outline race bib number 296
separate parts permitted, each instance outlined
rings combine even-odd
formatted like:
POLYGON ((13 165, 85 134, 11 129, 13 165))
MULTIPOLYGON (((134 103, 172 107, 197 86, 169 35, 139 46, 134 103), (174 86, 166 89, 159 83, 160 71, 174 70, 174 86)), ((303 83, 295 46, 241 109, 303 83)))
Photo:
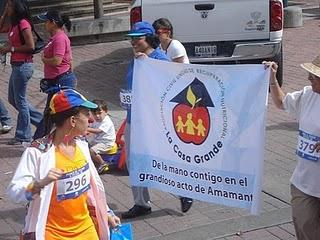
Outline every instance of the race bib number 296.
POLYGON ((57 182, 57 200, 59 201, 67 199, 75 198, 79 196, 90 189, 90 177, 89 164, 86 164, 85 166, 81 168, 65 174, 57 182))
POLYGON ((296 154, 302 158, 308 160, 314 161, 318 161, 320 158, 320 152, 316 152, 316 147, 315 149, 316 143, 320 141, 320 137, 307 133, 301 130, 299 130, 299 134, 298 143, 296 151, 296 154))

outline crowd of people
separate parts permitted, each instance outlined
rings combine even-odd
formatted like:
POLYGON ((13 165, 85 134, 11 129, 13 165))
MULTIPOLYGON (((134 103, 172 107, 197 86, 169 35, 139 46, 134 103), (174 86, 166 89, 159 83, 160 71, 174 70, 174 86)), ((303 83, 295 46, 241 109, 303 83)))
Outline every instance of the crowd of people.
MULTIPOLYGON (((75 90, 77 81, 72 65, 72 51, 70 41, 65 31, 70 29, 71 23, 68 17, 61 15, 58 11, 52 10, 38 16, 39 20, 44 22, 44 28, 50 37, 40 54, 43 65, 44 78, 40 81, 40 89, 48 95, 43 114, 34 108, 27 100, 27 85, 33 74, 33 55, 37 46, 33 35, 34 29, 26 0, 8 0, 0 20, 0 30, 8 33, 8 42, 0 48, 1 55, 10 53, 10 64, 12 69, 8 89, 8 101, 18 112, 17 122, 14 138, 8 141, 8 145, 22 145, 26 147, 7 190, 10 197, 14 202, 27 203, 27 213, 24 227, 20 235, 20 239, 49 239, 53 240, 68 239, 102 239, 106 240, 110 238, 109 226, 114 227, 120 225, 120 220, 108 206, 103 183, 100 178, 101 166, 104 171, 107 167, 99 154, 107 153, 115 148, 115 131, 113 123, 107 113, 107 104, 102 100, 89 101, 75 90), (32 135, 31 124, 36 125, 36 132, 32 135), (9 18, 9 25, 4 21, 9 18)), ((5 134, 13 129, 12 120, 5 106, 5 102, 0 99, 0 111, 1 133, 5 134)))
MULTIPOLYGON (((78 81, 73 71, 71 44, 65 30, 70 30, 71 23, 68 17, 60 15, 59 11, 49 11, 37 17, 44 22, 44 26, 50 37, 41 54, 44 72, 40 85, 43 92, 47 93, 47 100, 42 114, 27 101, 27 85, 33 74, 33 53, 35 46, 33 35, 34 27, 31 20, 26 0, 8 0, 3 14, 0 19, 0 28, 5 28, 4 19, 10 18, 11 25, 8 29, 8 43, 0 48, 0 54, 11 53, 10 63, 12 68, 8 89, 8 101, 18 112, 14 138, 9 141, 8 145, 31 144, 25 150, 8 188, 8 195, 16 202, 28 202, 28 209, 24 228, 21 234, 22 239, 109 239, 109 225, 113 227, 120 224, 120 220, 108 206, 103 184, 98 174, 109 169, 101 155, 117 151, 115 128, 108 114, 107 104, 102 100, 89 101, 75 90, 78 81), (37 127, 36 132, 32 136, 31 123, 37 127)), ((320 235, 320 188, 315 179, 319 179, 320 163, 318 155, 320 151, 320 123, 319 119, 320 91, 320 55, 313 62, 300 65, 308 72, 311 85, 299 91, 285 94, 279 86, 276 76, 278 65, 274 62, 262 62, 271 72, 269 83, 270 93, 275 105, 297 118, 299 122, 298 145, 296 150, 298 161, 291 179, 292 215, 296 233, 298 239, 317 240, 320 235), (301 141, 313 146, 308 150, 300 145, 301 141)), ((173 27, 167 18, 159 18, 152 24, 144 21, 135 23, 127 35, 130 39, 135 58, 146 57, 166 61, 188 64, 189 60, 184 46, 177 40, 173 38, 173 27)), ((120 216, 124 219, 129 219, 152 213, 148 188, 144 187, 132 186, 134 206, 120 216)), ((5 106, 4 99, 0 99, 0 113, 1 133, 5 134, 13 129, 12 120, 5 106)), ((126 153, 130 152, 131 109, 128 104, 125 133, 126 153)), ((128 92, 132 90, 134 61, 129 63, 126 79, 128 92)), ((180 196, 181 211, 186 212, 192 207, 193 199, 180 196)), ((126 162, 128 170, 132 159, 127 156, 126 162)))

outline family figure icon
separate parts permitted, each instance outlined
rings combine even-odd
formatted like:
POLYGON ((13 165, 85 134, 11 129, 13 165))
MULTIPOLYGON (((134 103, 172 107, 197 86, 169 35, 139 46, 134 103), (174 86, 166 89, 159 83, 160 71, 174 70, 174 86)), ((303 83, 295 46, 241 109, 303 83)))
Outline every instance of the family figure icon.
POLYGON ((203 120, 199 118, 197 121, 198 124, 196 125, 193 120, 193 116, 192 113, 187 113, 187 119, 184 124, 181 115, 178 116, 178 120, 176 124, 176 131, 178 132, 185 133, 185 127, 186 129, 186 134, 191 135, 196 135, 195 130, 197 130, 197 136, 205 136, 205 133, 206 129, 203 124, 203 120))

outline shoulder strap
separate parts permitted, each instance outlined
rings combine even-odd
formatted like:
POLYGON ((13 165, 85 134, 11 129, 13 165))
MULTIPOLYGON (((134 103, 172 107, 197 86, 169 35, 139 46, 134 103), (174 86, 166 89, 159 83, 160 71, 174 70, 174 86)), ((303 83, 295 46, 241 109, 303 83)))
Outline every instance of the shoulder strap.
POLYGON ((37 32, 36 32, 34 27, 32 27, 32 31, 33 31, 37 38, 37 40, 43 41, 43 40, 37 32))
POLYGON ((20 21, 17 25, 18 25, 20 40, 20 41, 23 46, 25 44, 25 40, 23 35, 22 32, 20 25, 20 21))
POLYGON ((167 51, 170 46, 172 42, 172 39, 171 39, 165 51, 166 55, 167 53, 167 51))
POLYGON ((37 39, 38 40, 43 41, 43 40, 40 36, 36 31, 33 23, 31 22, 29 22, 31 26, 32 30, 32 32, 36 35, 37 39))
POLYGON ((47 152, 53 143, 52 141, 53 139, 53 135, 49 135, 47 136, 46 136, 42 138, 37 139, 32 142, 30 146, 31 147, 37 148, 39 150, 44 153, 47 152))

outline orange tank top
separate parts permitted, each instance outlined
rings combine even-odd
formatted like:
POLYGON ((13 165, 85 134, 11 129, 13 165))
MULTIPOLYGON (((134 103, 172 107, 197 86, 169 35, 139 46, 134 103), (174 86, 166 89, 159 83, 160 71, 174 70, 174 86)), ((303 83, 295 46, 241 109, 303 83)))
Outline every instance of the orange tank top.
POLYGON ((57 148, 55 153, 56 163, 56 168, 62 169, 65 173, 62 179, 55 181, 52 194, 47 220, 45 235, 45 240, 98 240, 99 238, 92 220, 89 214, 87 203, 87 191, 90 186, 90 177, 88 164, 80 148, 76 146, 74 157, 72 158, 65 155, 57 148))

